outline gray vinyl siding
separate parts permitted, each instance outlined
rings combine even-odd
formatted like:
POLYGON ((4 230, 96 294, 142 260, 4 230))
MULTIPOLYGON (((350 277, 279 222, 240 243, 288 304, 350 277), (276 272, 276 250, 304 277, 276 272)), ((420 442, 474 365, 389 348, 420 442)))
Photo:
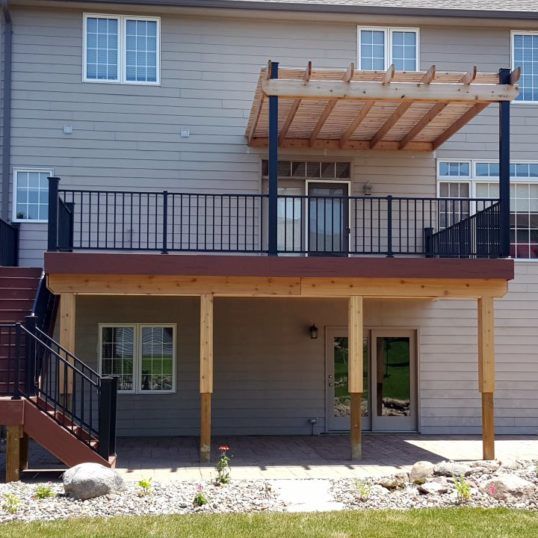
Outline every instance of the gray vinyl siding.
MULTIPOLYGON (((315 433, 325 431, 325 328, 347 326, 346 300, 276 299, 219 299, 215 300, 215 337, 213 427, 214 434, 310 434, 309 418, 317 418, 315 433), (308 326, 315 322, 320 330, 318 340, 309 339, 308 326)), ((481 432, 481 399, 478 391, 476 305, 475 301, 367 300, 365 304, 365 328, 418 329, 418 420, 420 432, 430 434, 476 434, 481 432)), ((176 393, 161 395, 118 395, 118 434, 124 436, 196 435, 199 427, 199 306, 196 298, 168 298, 79 297, 77 304, 77 354, 92 366, 97 367, 98 323, 177 323, 176 393)), ((496 331, 497 387, 495 395, 496 432, 500 434, 535 433, 538 428, 538 362, 536 357, 538 305, 526 299, 529 284, 536 290, 538 278, 527 270, 532 264, 518 264, 518 279, 527 283, 514 287, 507 299, 497 302, 496 331)))
MULTIPOLYGON (((286 66, 304 66, 311 59, 315 67, 343 67, 356 59, 356 24, 352 23, 277 21, 155 13, 161 16, 162 66, 160 87, 82 83, 82 10, 13 9, 14 32, 12 166, 49 168, 62 178, 62 187, 219 192, 260 192, 260 162, 265 152, 247 148, 244 135, 259 70, 271 58, 286 66), (183 126, 192 132, 187 140, 178 135, 183 126), (64 124, 73 126, 73 135, 63 135, 64 124)), ((346 324, 345 304, 331 301, 226 300, 217 300, 214 417, 215 433, 309 433, 308 417, 324 418, 324 340, 311 341, 303 332, 313 320, 320 327, 346 324)), ((476 305, 468 301, 404 302, 367 302, 366 323, 372 326, 407 326, 419 330, 419 427, 423 433, 478 433, 480 429, 480 397, 476 386, 476 305)), ((94 298, 79 298, 77 352, 95 365, 98 322, 158 321, 179 323, 178 393, 164 396, 119 396, 119 431, 121 435, 177 435, 198 433, 198 307, 195 300, 94 298)), ((538 426, 538 264, 517 261, 516 276, 505 299, 497 301, 497 366, 496 421, 498 433, 536 433, 538 426)), ((352 193, 360 195, 363 182, 372 182, 374 194, 435 196, 435 164, 438 157, 496 159, 498 150, 497 111, 493 105, 434 153, 332 152, 282 152, 282 156, 352 161, 352 193)), ((510 65, 510 28, 482 27, 421 26, 421 68, 466 71, 475 64, 483 71, 510 65)), ((512 105, 512 159, 535 159, 538 139, 538 105, 512 105)), ((41 266, 47 226, 40 224, 21 225, 21 264, 41 266)), ((538 23, 529 21, 529 29, 538 28, 538 23)), ((407 26, 418 26, 415 18, 407 26)))

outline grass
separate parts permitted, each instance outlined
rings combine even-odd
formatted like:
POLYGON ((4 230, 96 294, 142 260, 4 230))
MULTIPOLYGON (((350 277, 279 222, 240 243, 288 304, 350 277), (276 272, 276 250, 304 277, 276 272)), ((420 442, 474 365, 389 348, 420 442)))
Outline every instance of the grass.
POLYGON ((281 537, 336 538, 358 537, 371 538, 403 538, 460 537, 464 538, 531 537, 538 536, 538 512, 521 511, 505 509, 484 509, 454 508, 407 511, 349 511, 318 514, 276 514, 206 515, 170 516, 120 517, 108 519, 83 519, 53 522, 9 523, 0 525, 0 536, 21 538, 38 536, 42 538, 65 536, 72 538, 84 537, 123 538, 146 536, 159 537, 177 536, 192 538, 230 537, 237 538, 281 537))

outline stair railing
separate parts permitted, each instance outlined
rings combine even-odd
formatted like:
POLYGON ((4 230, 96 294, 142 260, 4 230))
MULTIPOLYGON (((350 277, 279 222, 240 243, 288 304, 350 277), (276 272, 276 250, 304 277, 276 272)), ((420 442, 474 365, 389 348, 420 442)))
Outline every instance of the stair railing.
POLYGON ((12 325, 13 357, 14 364, 9 368, 12 373, 12 394, 14 398, 26 398, 61 426, 74 435, 82 442, 106 459, 115 455, 117 378, 101 376, 64 348, 38 327, 38 320, 36 316, 28 316, 25 323, 12 325))

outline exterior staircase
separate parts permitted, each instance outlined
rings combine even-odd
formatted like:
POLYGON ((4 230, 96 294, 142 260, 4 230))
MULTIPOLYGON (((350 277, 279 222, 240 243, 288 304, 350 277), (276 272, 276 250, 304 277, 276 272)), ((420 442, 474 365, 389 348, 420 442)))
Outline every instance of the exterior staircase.
POLYGON ((47 290, 41 270, 13 267, 0 267, 0 425, 7 426, 6 481, 18 480, 24 467, 24 445, 29 437, 33 439, 67 466, 85 462, 97 462, 109 467, 115 466, 116 379, 103 377, 52 339, 57 299, 47 290))
POLYGON ((25 318, 32 313, 32 309, 42 273, 42 269, 36 268, 8 267, 0 267, 0 389, 0 395, 9 395, 8 380, 10 376, 9 367, 9 358, 14 350, 15 342, 2 337, 3 330, 1 325, 15 324, 24 322, 25 318))

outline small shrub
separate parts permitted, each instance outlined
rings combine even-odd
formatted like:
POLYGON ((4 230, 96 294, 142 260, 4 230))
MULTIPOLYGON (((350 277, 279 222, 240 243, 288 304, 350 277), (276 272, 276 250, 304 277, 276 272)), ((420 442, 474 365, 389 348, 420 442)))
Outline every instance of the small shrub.
POLYGON ((454 478, 454 483, 457 494, 457 498, 459 503, 465 502, 470 500, 472 496, 471 491, 471 487, 469 483, 465 479, 463 475, 458 478, 454 478))
POLYGON ((38 485, 35 491, 34 497, 40 500, 42 500, 56 496, 51 486, 49 485, 38 485))
POLYGON ((204 492, 203 487, 202 485, 198 485, 197 491, 194 497, 193 502, 194 505, 200 507, 207 504, 208 500, 204 492))
POLYGON ((152 479, 150 478, 146 478, 148 479, 143 479, 139 480, 137 484, 140 489, 139 494, 139 495, 144 496, 151 494, 153 492, 152 479))
POLYGON ((370 495, 371 491, 371 486, 366 482, 364 481, 358 480, 356 481, 356 485, 358 492, 360 501, 367 501, 370 495))
POLYGON ((219 449, 221 453, 216 465, 217 474, 216 483, 217 485, 221 485, 229 483, 230 479, 230 464, 231 458, 228 454, 229 446, 225 445, 221 445, 219 449))
POLYGON ((12 493, 5 493, 4 498, 3 509, 7 512, 11 514, 15 514, 19 510, 21 503, 20 498, 16 495, 12 493))

